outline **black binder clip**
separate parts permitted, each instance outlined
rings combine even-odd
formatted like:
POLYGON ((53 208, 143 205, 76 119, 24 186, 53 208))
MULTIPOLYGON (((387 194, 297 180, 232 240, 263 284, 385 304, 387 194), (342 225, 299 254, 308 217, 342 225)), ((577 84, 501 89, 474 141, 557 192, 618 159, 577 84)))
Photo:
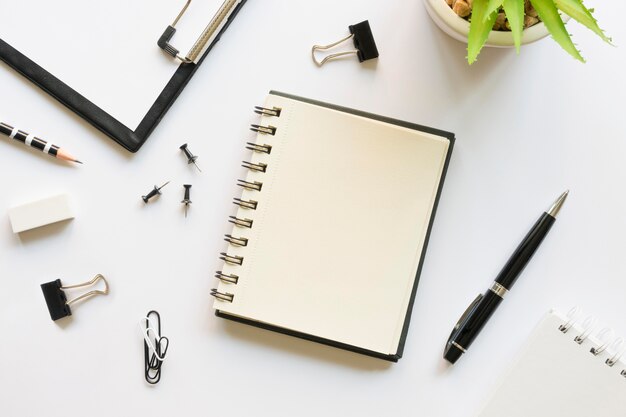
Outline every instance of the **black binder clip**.
POLYGON ((100 273, 90 281, 80 284, 68 286, 63 286, 60 279, 40 285, 52 320, 54 321, 72 315, 70 305, 87 298, 97 295, 105 295, 109 293, 109 288, 106 279, 100 273), (93 290, 68 301, 64 290, 90 286, 94 285, 99 280, 103 281, 105 286, 104 290, 93 290))
POLYGON ((169 346, 169 339, 161 335, 161 321, 160 314, 152 309, 140 323, 142 333, 144 340, 144 373, 146 382, 153 385, 159 383, 161 376, 161 371, 162 365, 166 357, 169 346))
POLYGON ((312 56, 315 63, 320 67, 328 61, 349 55, 356 55, 361 63, 365 61, 379 57, 379 53, 375 41, 368 21, 367 20, 357 24, 349 26, 350 35, 334 43, 327 45, 314 45, 312 49, 312 56), (347 41, 352 38, 356 49, 354 50, 330 54, 320 61, 316 57, 316 51, 325 51, 333 48, 347 41))

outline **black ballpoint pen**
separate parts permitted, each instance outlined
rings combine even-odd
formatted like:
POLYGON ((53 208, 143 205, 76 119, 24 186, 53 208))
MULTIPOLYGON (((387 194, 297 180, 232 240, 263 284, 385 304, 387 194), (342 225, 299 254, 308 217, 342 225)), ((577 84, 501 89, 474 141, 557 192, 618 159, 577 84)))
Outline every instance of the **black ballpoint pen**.
POLYGON ((443 357, 449 362, 453 364, 465 353, 504 298, 528 263, 550 230, 559 212, 569 193, 567 190, 559 197, 548 211, 543 213, 512 255, 497 277, 489 290, 484 294, 479 295, 468 307, 455 326, 448 340, 443 357))

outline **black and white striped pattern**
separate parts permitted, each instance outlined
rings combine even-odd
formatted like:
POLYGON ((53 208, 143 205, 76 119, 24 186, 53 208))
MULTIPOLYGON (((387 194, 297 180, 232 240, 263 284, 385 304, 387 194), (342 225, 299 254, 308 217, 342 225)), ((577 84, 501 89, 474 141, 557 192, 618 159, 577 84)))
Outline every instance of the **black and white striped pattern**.
POLYGON ((33 135, 27 133, 0 121, 0 132, 10 138, 21 142, 29 146, 37 149, 56 158, 59 147, 51 144, 33 135))

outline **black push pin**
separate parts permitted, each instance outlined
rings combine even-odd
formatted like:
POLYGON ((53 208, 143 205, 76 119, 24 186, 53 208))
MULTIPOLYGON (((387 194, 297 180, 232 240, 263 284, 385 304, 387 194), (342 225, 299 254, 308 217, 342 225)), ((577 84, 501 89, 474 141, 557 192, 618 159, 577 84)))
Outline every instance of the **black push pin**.
POLYGON ((198 156, 194 156, 189 150, 187 144, 186 143, 179 147, 184 153, 188 160, 188 164, 192 164, 193 163, 200 172, 202 172, 201 170, 196 163, 196 161, 198 158, 198 156))
POLYGON ((315 63, 320 67, 328 61, 350 55, 356 55, 361 63, 368 60, 378 58, 379 54, 368 20, 349 26, 350 35, 338 41, 328 45, 314 45, 312 49, 312 56, 315 63), (333 53, 328 55, 320 61, 316 58, 316 51, 327 51, 336 47, 352 38, 354 45, 354 49, 349 51, 333 53))
POLYGON ((146 195, 142 196, 143 201, 147 204, 152 198, 158 195, 162 195, 160 190, 164 187, 169 184, 169 181, 168 181, 160 187, 154 186, 154 188, 151 192, 146 195))
POLYGON ((180 202, 185 205, 185 217, 187 217, 187 213, 189 205, 193 203, 190 199, 190 190, 192 186, 193 185, 188 184, 184 184, 186 185, 183 185, 185 189, 184 194, 184 199, 180 202))

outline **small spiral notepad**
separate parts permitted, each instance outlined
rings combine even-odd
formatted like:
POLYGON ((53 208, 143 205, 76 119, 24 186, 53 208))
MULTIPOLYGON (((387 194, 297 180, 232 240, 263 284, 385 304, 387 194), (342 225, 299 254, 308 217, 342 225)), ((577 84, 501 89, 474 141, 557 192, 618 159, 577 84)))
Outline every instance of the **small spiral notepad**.
POLYGON ((233 229, 226 237, 228 246, 221 256, 224 265, 217 274, 220 286, 213 291, 218 316, 393 361, 401 357, 418 280, 435 211, 452 147, 453 135, 446 132, 271 91, 264 105, 255 109, 262 116, 252 129, 258 136, 246 146, 252 153, 242 165, 248 169, 247 177, 236 182, 243 191, 233 200, 239 210, 230 219, 233 229))
POLYGON ((595 331, 591 319, 579 320, 571 313, 566 317, 552 311, 533 333, 523 351, 512 368, 505 376, 478 417, 611 417, 626 416, 626 364, 624 352, 625 346, 622 338, 606 337, 607 331, 595 331))

